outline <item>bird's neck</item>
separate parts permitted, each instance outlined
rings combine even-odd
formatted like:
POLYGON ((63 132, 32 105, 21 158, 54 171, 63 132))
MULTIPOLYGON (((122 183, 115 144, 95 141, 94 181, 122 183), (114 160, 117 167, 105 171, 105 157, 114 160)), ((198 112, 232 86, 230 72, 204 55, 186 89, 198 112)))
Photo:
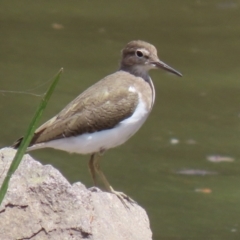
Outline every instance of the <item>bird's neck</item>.
POLYGON ((121 65, 119 70, 125 71, 137 77, 141 77, 142 78, 146 81, 149 82, 151 79, 148 73, 148 70, 146 69, 142 66, 137 66, 139 65, 133 66, 127 66, 121 65))

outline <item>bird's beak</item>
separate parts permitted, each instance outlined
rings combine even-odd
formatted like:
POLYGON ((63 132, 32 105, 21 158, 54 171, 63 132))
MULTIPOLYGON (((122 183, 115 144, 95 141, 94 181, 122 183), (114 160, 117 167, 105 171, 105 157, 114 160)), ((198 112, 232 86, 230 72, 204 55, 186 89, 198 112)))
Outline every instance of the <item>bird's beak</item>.
POLYGON ((154 64, 157 68, 161 68, 178 76, 182 77, 182 74, 174 69, 163 62, 159 60, 160 61, 152 62, 152 64, 154 64))

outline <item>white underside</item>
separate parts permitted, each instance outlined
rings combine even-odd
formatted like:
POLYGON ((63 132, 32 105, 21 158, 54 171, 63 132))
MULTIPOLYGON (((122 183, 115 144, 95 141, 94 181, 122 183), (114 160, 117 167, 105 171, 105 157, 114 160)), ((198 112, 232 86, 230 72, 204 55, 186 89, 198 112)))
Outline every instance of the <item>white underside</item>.
POLYGON ((52 148, 62 150, 73 153, 86 154, 93 153, 106 150, 120 145, 127 141, 130 137, 136 133, 145 121, 149 114, 149 110, 148 112, 145 105, 139 97, 139 103, 133 115, 130 117, 124 120, 112 129, 100 131, 99 132, 83 134, 79 136, 60 139, 51 141, 44 143, 34 145, 28 148, 28 152, 29 151, 41 148, 52 148))

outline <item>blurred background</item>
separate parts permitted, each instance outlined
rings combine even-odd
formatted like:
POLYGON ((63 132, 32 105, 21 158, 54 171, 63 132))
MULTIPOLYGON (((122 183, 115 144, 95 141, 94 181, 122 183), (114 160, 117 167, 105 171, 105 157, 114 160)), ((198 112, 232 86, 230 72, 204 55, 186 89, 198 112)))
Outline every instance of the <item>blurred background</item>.
MULTIPOLYGON (((187 0, 183 1, 165 0, 132 1, 88 0, 54 1, 2 0, 0 10, 0 122, 0 147, 8 146, 24 133, 44 93, 49 85, 49 80, 63 66, 64 72, 42 118, 42 123, 59 112, 69 102, 85 89, 103 77, 117 70, 119 65, 120 51, 129 41, 137 39, 148 41, 157 47, 160 59, 182 73, 185 77, 179 78, 160 70, 150 72, 156 89, 156 102, 150 117, 138 133, 124 145, 107 152, 102 161, 102 168, 115 189, 126 193, 146 209, 149 216, 154 239, 161 240, 197 240, 208 239, 213 240, 240 239, 240 154, 239 150, 240 136, 240 39, 240 0, 187 0)), ((81 181, 88 187, 93 186, 87 167, 88 156, 74 155, 55 150, 45 149, 30 153, 43 164, 52 164, 71 182, 81 181)))

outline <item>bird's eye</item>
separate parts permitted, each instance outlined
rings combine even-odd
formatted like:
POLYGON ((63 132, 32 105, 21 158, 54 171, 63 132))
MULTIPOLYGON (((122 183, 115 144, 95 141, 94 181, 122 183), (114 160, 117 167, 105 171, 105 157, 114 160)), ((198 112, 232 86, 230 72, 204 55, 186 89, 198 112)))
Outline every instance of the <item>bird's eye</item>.
POLYGON ((142 58, 143 56, 143 55, 142 51, 138 50, 136 52, 136 56, 142 58))

